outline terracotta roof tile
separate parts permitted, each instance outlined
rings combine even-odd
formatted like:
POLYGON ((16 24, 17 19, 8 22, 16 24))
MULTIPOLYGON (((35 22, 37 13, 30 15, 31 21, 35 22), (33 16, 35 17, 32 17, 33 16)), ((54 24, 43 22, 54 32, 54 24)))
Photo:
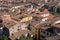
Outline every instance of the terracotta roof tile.
POLYGON ((31 31, 27 30, 21 30, 12 34, 15 34, 12 36, 11 34, 10 38, 12 39, 13 38, 14 39, 23 35, 27 33, 32 34, 33 34, 31 31))
POLYGON ((59 24, 55 24, 54 27, 59 28, 60 28, 60 22, 59 24))

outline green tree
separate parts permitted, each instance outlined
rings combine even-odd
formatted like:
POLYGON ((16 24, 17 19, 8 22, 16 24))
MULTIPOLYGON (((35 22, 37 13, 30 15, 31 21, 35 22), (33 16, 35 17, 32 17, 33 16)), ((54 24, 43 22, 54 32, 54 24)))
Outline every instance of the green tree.
POLYGON ((44 10, 41 8, 37 9, 41 12, 44 10))
POLYGON ((21 40, 25 40, 25 36, 23 35, 18 39, 21 40))
POLYGON ((54 13, 55 16, 58 16, 58 13, 54 13))
POLYGON ((30 36, 26 37, 23 35, 18 39, 21 40, 32 40, 34 39, 30 36))
POLYGON ((4 40, 8 40, 8 37, 4 35, 3 38, 4 40))
POLYGON ((4 35, 2 36, 0 36, 0 40, 8 40, 8 37, 4 35))

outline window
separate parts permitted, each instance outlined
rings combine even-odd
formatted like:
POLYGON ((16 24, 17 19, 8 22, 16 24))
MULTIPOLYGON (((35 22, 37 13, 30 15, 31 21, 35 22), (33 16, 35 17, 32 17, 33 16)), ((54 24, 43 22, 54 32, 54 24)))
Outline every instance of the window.
POLYGON ((42 32, 43 32, 43 30, 39 30, 42 32))
POLYGON ((46 35, 48 36, 52 36, 51 35, 48 31, 46 35))
POLYGON ((0 23, 4 22, 2 21, 4 20, 0 19, 0 23))
POLYGON ((52 0, 47 0, 47 2, 50 2, 52 0))
POLYGON ((60 31, 57 31, 58 34, 60 31))
POLYGON ((17 27, 19 28, 17 30, 19 31, 21 29, 21 25, 17 27))
POLYGON ((59 35, 60 35, 60 29, 55 29, 55 33, 59 35))
POLYGON ((45 2, 51 2, 51 0, 45 0, 45 2))
POLYGON ((43 33, 45 34, 47 32, 44 31, 43 33))
POLYGON ((13 32, 12 35, 13 36, 14 36, 13 32))
POLYGON ((24 18, 22 17, 24 16, 20 17, 18 18, 20 19, 24 18))
POLYGON ((35 13, 38 14, 40 13, 35 13))

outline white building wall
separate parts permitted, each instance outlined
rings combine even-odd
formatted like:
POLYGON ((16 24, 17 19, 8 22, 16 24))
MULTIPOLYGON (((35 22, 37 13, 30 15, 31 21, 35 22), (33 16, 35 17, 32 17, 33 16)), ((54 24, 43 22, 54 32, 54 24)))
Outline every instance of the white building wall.
POLYGON ((49 16, 49 13, 47 13, 45 14, 40 15, 43 17, 49 16))
POLYGON ((17 24, 13 26, 13 27, 9 29, 9 30, 11 36, 13 32, 13 34, 18 31, 18 29, 22 30, 26 30, 26 27, 29 25, 25 24, 17 24))

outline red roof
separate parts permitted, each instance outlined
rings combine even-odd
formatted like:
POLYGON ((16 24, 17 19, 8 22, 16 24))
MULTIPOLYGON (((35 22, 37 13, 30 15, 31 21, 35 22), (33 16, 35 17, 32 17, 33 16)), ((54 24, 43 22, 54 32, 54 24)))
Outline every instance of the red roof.
POLYGON ((43 9, 45 10, 39 13, 40 15, 47 14, 49 12, 48 9, 43 9))

